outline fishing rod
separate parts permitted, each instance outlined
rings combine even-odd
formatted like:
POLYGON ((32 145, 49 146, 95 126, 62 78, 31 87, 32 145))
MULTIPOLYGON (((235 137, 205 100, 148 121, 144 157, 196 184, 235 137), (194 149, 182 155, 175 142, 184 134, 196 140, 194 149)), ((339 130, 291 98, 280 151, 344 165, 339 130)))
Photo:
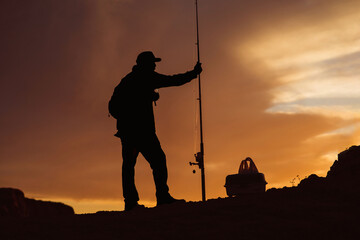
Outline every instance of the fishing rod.
MULTIPOLYGON (((199 101, 199 113, 200 135, 200 152, 199 152, 195 154, 195 158, 196 162, 190 162, 190 166, 192 165, 196 165, 200 168, 201 174, 201 179, 202 197, 202 201, 206 201, 205 184, 205 178, 204 157, 204 151, 203 134, 202 113, 202 109, 201 88, 201 81, 200 72, 198 75, 198 87, 199 91, 197 100, 199 101)), ((197 57, 197 62, 200 63, 200 48, 199 39, 198 8, 198 2, 199 1, 195 0, 196 16, 196 35, 197 57)), ((195 173, 195 169, 193 172, 195 173)))

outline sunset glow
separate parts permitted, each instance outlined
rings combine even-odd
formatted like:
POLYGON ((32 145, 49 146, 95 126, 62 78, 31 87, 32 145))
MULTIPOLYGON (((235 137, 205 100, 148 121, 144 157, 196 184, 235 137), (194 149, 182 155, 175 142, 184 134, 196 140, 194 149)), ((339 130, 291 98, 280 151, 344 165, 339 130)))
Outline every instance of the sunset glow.
MULTIPOLYGON (((162 59, 155 70, 164 74, 174 74, 190 70, 196 62, 194 7, 194 0, 142 0, 46 1, 34 0, 30 1, 3 1, 0 5, 0 29, 3 36, 0 40, 0 95, 1 99, 0 140, 0 187, 20 188, 29 197, 54 201, 61 201, 74 207, 77 213, 124 209, 121 182, 121 143, 115 136, 115 120, 108 117, 107 104, 114 88, 131 69, 139 52, 149 49, 162 59)), ((289 186, 297 174, 302 178, 314 173, 324 177, 340 151, 360 143, 360 29, 359 0, 313 0, 285 1, 250 0, 236 1, 199 0, 201 55, 204 70, 202 74, 206 185, 208 198, 225 197, 225 177, 238 171, 241 160, 251 156, 268 183, 267 188, 289 186)), ((170 192, 176 197, 195 202, 201 200, 200 171, 193 175, 189 163, 198 149, 197 102, 197 83, 194 81, 185 86, 159 90, 160 98, 155 109, 157 133, 167 157, 170 192)), ((140 156, 136 166, 136 182, 142 203, 148 206, 155 206, 155 189, 149 164, 140 156)))

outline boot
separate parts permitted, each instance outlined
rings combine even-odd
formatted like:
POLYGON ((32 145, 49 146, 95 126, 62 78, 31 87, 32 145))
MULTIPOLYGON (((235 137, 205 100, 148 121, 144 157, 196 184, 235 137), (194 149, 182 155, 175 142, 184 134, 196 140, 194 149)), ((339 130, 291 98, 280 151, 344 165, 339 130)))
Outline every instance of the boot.
POLYGON ((134 201, 129 202, 125 201, 125 211, 129 211, 135 209, 145 209, 145 206, 143 205, 138 204, 138 202, 137 201, 133 202, 134 201))
POLYGON ((183 199, 177 199, 173 198, 169 193, 169 195, 161 197, 158 197, 157 200, 157 206, 166 204, 170 204, 180 202, 184 202, 185 204, 185 200, 183 199))

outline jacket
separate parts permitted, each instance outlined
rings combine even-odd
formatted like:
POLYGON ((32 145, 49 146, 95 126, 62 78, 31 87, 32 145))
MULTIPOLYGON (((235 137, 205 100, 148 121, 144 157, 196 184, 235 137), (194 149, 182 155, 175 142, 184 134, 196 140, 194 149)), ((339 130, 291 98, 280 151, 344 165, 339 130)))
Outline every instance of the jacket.
POLYGON ((165 87, 178 86, 185 84, 196 78, 197 74, 194 70, 185 73, 173 75, 172 76, 160 74, 154 71, 145 71, 141 69, 135 64, 132 71, 124 77, 114 91, 114 93, 120 98, 119 110, 120 116, 117 120, 117 127, 118 133, 114 136, 123 136, 155 133, 155 123, 153 110, 154 90, 165 87))

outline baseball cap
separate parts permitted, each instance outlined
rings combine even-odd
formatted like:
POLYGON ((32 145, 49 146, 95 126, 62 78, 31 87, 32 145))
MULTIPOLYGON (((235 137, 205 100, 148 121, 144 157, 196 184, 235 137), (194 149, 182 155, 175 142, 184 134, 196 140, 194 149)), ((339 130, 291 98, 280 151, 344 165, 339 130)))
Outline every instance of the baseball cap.
POLYGON ((143 51, 145 52, 141 52, 137 57, 136 62, 137 64, 153 62, 160 62, 161 60, 161 58, 156 58, 153 53, 154 52, 148 51, 143 51))

